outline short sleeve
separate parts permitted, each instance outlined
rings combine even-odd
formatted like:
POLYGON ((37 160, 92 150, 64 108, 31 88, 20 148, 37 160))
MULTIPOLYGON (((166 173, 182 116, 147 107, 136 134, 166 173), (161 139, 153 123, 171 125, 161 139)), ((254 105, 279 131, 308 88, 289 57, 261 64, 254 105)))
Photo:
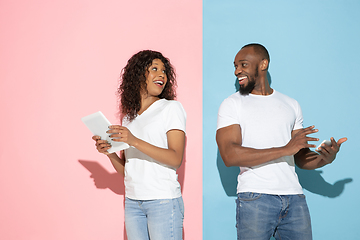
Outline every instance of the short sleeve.
POLYGON ((301 108, 298 102, 296 102, 296 117, 293 130, 302 129, 303 127, 303 116, 301 108))
POLYGON ((166 105, 166 109, 167 108, 165 120, 165 126, 166 132, 170 131, 171 130, 180 130, 184 132, 186 132, 186 113, 181 103, 177 101, 170 101, 167 107, 166 105))
POLYGON ((237 108, 234 100, 230 98, 228 98, 224 100, 220 106, 218 113, 217 122, 217 130, 234 124, 239 124, 236 114, 237 108))

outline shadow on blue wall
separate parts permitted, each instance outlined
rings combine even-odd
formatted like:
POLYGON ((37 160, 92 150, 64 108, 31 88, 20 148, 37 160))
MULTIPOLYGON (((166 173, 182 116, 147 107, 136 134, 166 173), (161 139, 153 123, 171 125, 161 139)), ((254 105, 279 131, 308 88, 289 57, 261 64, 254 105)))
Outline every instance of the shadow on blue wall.
MULTIPOLYGON (((330 198, 334 198, 339 196, 344 190, 345 184, 352 182, 354 180, 351 178, 346 178, 338 181, 333 184, 328 183, 321 175, 324 172, 321 170, 304 170, 296 167, 296 172, 298 176, 300 183, 304 189, 315 194, 325 196, 330 198)), ((238 167, 226 167, 220 155, 219 151, 217 151, 217 166, 219 173, 220 179, 224 190, 227 196, 231 196, 236 197, 237 177, 240 171, 238 167)))
POLYGON ((239 167, 226 167, 220 155, 219 150, 217 152, 217 168, 219 172, 220 179, 224 190, 227 196, 236 196, 237 182, 237 177, 240 171, 239 167))
POLYGON ((344 190, 345 184, 348 183, 352 182, 354 180, 351 178, 347 178, 340 180, 337 181, 333 184, 328 183, 321 175, 324 172, 321 170, 304 170, 297 167, 296 168, 296 172, 298 176, 301 186, 308 191, 318 195, 327 196, 325 197, 333 198, 338 197, 344 190))
MULTIPOLYGON (((304 170, 296 167, 296 172, 298 176, 301 186, 308 191, 318 195, 327 196, 325 197, 333 198, 338 197, 344 190, 345 184, 352 182, 354 180, 351 178, 346 178, 338 181, 333 184, 328 183, 321 175, 323 171, 321 170, 304 170)), ((217 154, 217 166, 219 173, 220 179, 224 190, 227 196, 236 196, 237 178, 240 171, 239 167, 226 167, 222 159, 218 149, 217 154)), ((239 88, 238 80, 236 78, 234 86, 237 92, 239 88)), ((268 79, 271 86, 271 77, 268 72, 268 79)))

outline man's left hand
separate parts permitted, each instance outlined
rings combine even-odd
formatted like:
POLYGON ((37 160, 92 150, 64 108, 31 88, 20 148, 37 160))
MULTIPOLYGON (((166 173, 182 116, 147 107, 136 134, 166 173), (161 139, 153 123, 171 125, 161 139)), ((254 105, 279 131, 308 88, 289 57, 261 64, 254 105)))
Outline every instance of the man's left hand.
POLYGON ((320 148, 315 150, 319 153, 319 154, 323 156, 323 160, 328 164, 333 162, 336 157, 336 155, 338 152, 342 143, 343 143, 348 140, 347 139, 346 137, 342 138, 341 138, 336 142, 334 138, 332 136, 331 141, 331 145, 322 144, 320 148))

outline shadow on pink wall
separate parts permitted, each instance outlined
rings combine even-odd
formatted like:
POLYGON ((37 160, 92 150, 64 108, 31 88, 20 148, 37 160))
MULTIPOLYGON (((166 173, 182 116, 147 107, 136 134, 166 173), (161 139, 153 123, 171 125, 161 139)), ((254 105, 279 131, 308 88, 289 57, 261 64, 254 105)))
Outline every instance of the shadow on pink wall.
MULTIPOLYGON (((118 195, 125 195, 125 191, 123 182, 124 180, 122 176, 116 172, 111 173, 106 170, 99 162, 87 160, 78 160, 81 165, 85 168, 91 173, 90 178, 92 178, 95 186, 98 189, 110 189, 114 193, 118 195)), ((183 191, 183 186, 185 175, 186 158, 185 156, 181 166, 177 171, 178 177, 179 182, 181 186, 181 191, 183 191)), ((122 239, 127 240, 126 233, 125 224, 124 226, 124 235, 122 239)), ((183 239, 185 240, 185 233, 183 229, 183 239)), ((186 149, 184 155, 186 156, 186 149)))
MULTIPOLYGON (((116 172, 111 173, 106 170, 101 164, 95 161, 83 160, 78 160, 81 165, 85 168, 91 173, 90 178, 92 178, 96 188, 99 189, 109 189, 114 193, 118 195, 125 195, 123 180, 122 176, 116 172)), ((126 233, 125 225, 124 224, 123 231, 124 235, 122 239, 127 240, 126 233)), ((125 202, 123 200, 123 206, 125 202)))
MULTIPOLYGON (((106 170, 101 164, 95 161, 83 160, 78 160, 81 165, 85 168, 91 173, 90 178, 92 178, 94 182, 96 188, 101 189, 109 189, 116 194, 120 195, 124 195, 124 190, 123 177, 116 172, 111 173, 106 170)), ((181 189, 183 189, 184 178, 185 174, 185 158, 180 168, 177 170, 179 182, 181 186, 181 189)))

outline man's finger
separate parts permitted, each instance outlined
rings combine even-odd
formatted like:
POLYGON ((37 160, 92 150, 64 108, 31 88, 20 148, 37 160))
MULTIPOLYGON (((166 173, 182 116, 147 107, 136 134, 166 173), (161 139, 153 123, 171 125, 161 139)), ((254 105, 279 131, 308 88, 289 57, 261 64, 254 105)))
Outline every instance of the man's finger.
POLYGON ((340 139, 337 141, 338 146, 339 146, 343 143, 347 141, 347 138, 345 137, 340 139))

